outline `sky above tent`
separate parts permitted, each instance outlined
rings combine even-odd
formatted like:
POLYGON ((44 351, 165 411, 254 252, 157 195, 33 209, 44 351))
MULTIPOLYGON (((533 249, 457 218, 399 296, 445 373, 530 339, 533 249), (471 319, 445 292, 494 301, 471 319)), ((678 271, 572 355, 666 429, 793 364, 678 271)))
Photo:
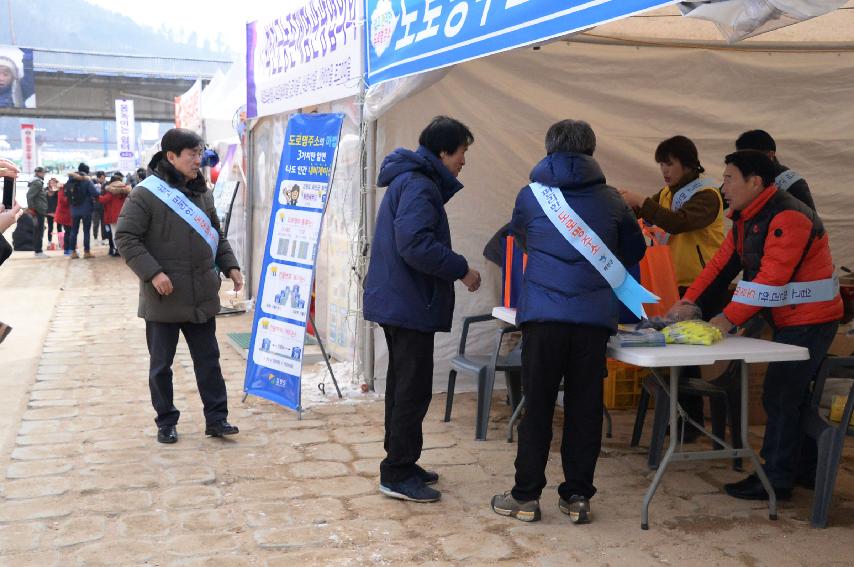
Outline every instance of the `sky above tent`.
POLYGON ((171 0, 148 0, 144 2, 128 2, 124 0, 86 0, 90 3, 134 19, 137 23, 157 29, 165 26, 187 37, 194 32, 200 43, 207 39, 214 42, 220 34, 223 40, 236 55, 245 52, 246 23, 268 13, 271 9, 284 14, 306 2, 303 0, 278 0, 274 3, 267 0, 242 0, 238 3, 231 0, 208 0, 202 3, 184 3, 171 0))

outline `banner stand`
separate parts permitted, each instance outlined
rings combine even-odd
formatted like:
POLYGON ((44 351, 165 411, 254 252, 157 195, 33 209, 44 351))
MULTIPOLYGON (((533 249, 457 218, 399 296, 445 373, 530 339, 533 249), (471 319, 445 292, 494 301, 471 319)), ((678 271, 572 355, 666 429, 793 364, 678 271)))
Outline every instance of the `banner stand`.
MULTIPOLYGON (((336 389, 339 399, 343 399, 343 397, 334 374, 330 361, 319 332, 315 331, 316 333, 316 339, 319 345, 325 362, 332 378, 333 383, 336 389)), ((309 314, 309 319, 313 328, 316 330, 317 328, 314 320, 313 315, 309 314)), ((324 394, 323 390, 321 390, 324 394)))

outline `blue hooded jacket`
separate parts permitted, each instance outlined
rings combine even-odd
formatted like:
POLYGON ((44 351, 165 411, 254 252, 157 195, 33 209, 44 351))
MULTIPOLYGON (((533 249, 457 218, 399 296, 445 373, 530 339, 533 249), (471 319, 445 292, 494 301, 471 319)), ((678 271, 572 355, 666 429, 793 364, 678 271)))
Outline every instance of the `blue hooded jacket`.
MULTIPOLYGON (((71 210, 72 217, 91 217, 94 210, 94 204, 98 199, 99 193, 92 181, 88 179, 76 181, 78 189, 87 194, 82 204, 75 206, 69 203, 71 210)), ((74 179, 70 177, 66 183, 75 183, 74 179)))
MULTIPOLYGON (((557 230, 540 206, 530 187, 526 186, 518 194, 512 218, 511 226, 514 232, 525 236, 528 256, 516 321, 520 324, 531 321, 562 322, 604 327, 616 332, 620 302, 604 278, 557 230)), ((645 254, 646 244, 636 218, 615 189, 605 184, 605 178, 597 162, 591 157, 583 154, 556 152, 545 157, 531 172, 530 180, 551 187, 559 187, 567 203, 590 227, 625 266, 636 265, 645 254)))
POLYGON ((464 277, 468 270, 466 259, 452 250, 450 231, 444 205, 463 186, 431 151, 421 146, 415 152, 402 148, 396 149, 383 160, 378 178, 378 186, 389 186, 379 207, 370 263, 364 287, 363 315, 365 319, 379 323, 427 332, 450 331, 454 305, 454 282, 464 277))

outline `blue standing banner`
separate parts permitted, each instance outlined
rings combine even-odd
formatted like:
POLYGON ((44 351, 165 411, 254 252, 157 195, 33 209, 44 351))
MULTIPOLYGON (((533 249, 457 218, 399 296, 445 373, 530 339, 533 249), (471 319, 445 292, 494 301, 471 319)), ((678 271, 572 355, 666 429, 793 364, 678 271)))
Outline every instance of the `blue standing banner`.
POLYGON ((678 0, 569 0, 563 1, 539 0, 366 0, 366 77, 369 85, 470 60, 510 49, 544 41, 670 4, 678 0))
POLYGON ((301 413, 301 378, 304 340, 311 299, 312 284, 323 217, 329 194, 343 114, 296 114, 289 119, 276 184, 276 194, 272 206, 252 329, 244 387, 244 393, 262 397, 301 413))

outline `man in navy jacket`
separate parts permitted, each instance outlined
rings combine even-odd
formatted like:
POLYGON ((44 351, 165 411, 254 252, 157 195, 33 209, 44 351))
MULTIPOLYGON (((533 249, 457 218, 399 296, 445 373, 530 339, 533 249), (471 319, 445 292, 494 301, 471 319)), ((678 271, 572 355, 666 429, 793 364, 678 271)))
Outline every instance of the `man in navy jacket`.
POLYGON ((525 521, 540 520, 539 498, 546 483, 545 470, 549 455, 554 407, 560 383, 564 383, 565 414, 561 450, 564 479, 558 488, 560 509, 575 523, 589 523, 591 516, 589 501, 596 491, 592 481, 601 445, 603 405, 603 378, 606 374, 606 347, 609 336, 617 330, 619 302, 609 283, 585 257, 559 232, 539 203, 532 184, 559 189, 564 201, 625 267, 639 263, 647 249, 636 218, 615 189, 606 185, 605 176, 592 156, 597 142, 590 126, 584 121, 564 120, 551 126, 545 138, 547 156, 531 171, 531 184, 519 191, 510 225, 515 234, 525 237, 528 257, 516 319, 522 330, 522 384, 528 407, 518 431, 515 485, 511 491, 492 497, 493 511, 525 521))
POLYGON ((84 258, 92 258, 93 256, 90 250, 90 236, 94 203, 98 200, 99 192, 88 175, 90 170, 88 164, 82 163, 78 167, 78 171, 70 173, 66 186, 66 195, 70 186, 74 186, 73 190, 81 193, 80 201, 76 204, 73 200, 70 200, 73 223, 71 232, 72 246, 71 260, 79 257, 76 248, 81 222, 83 226, 84 258))
POLYGON ((417 151, 397 148, 383 160, 377 185, 388 187, 379 208, 369 268, 364 287, 363 315, 365 319, 379 323, 384 331, 389 354, 385 399, 385 457, 380 466, 380 491, 390 497, 419 502, 433 502, 440 499, 442 493, 426 485, 437 482, 438 475, 417 465, 423 444, 422 423, 432 396, 434 333, 450 331, 454 305, 454 281, 461 280, 472 293, 480 287, 480 273, 469 268, 465 258, 452 250, 449 222, 443 205, 464 186, 456 179, 465 163, 465 153, 474 140, 471 130, 457 120, 439 115, 421 132, 417 151))

